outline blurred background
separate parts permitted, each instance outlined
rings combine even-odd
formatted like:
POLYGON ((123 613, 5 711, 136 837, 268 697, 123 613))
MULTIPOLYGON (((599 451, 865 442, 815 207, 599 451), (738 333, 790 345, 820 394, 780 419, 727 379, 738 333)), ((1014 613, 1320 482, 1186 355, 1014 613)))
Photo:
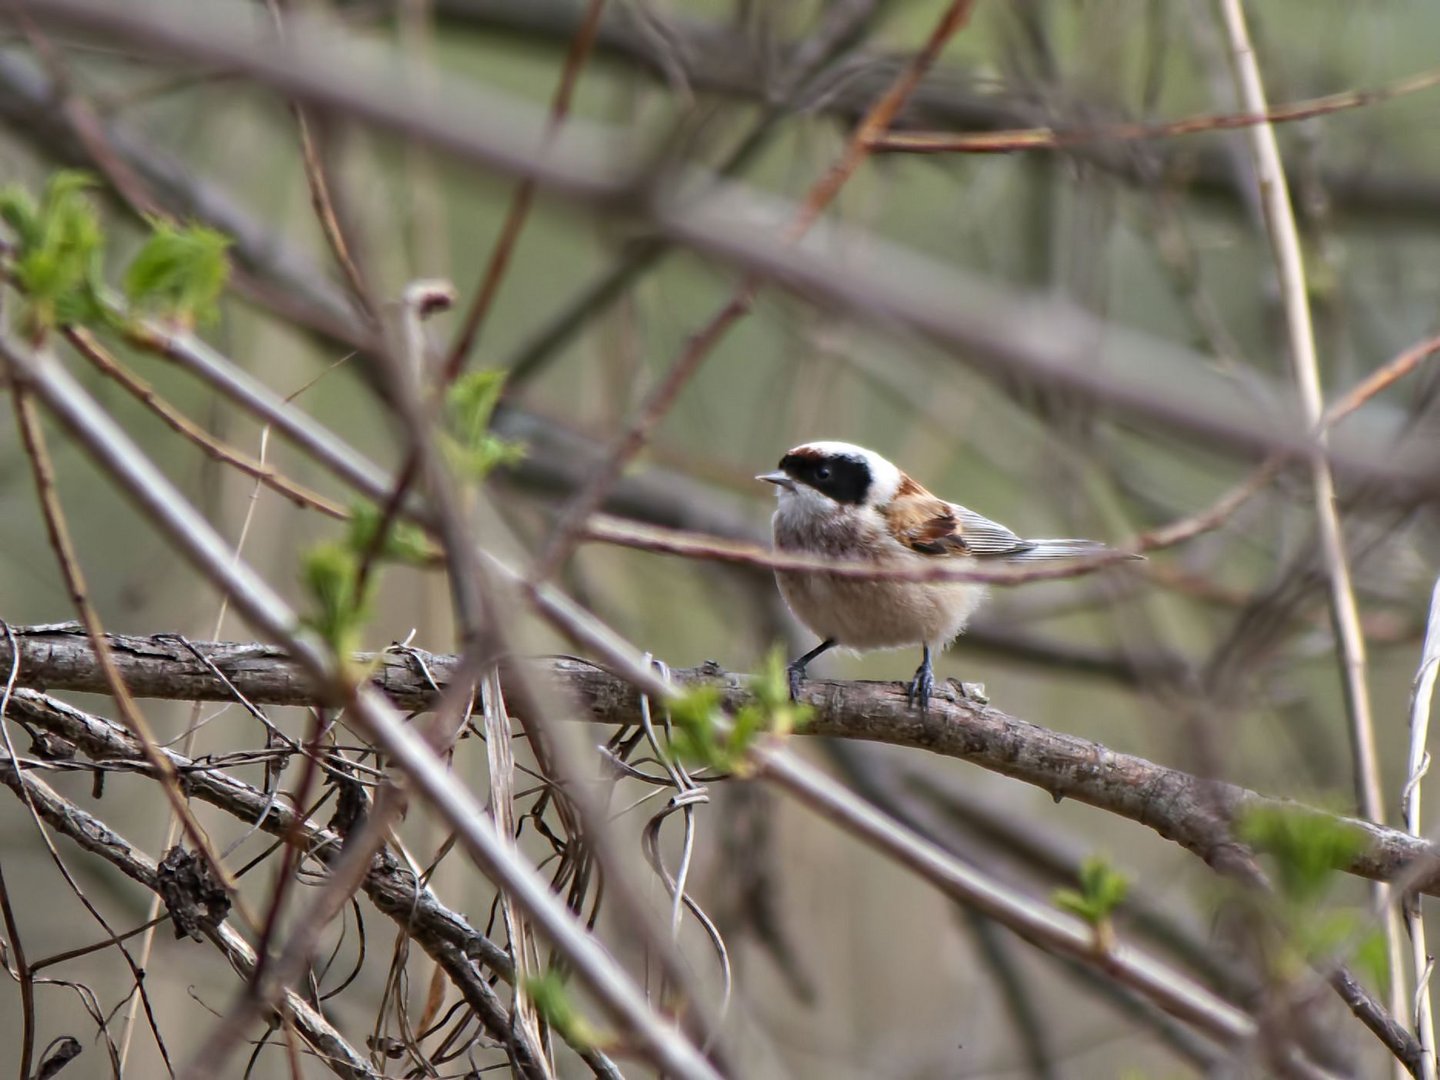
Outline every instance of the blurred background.
MULTIPOLYGON (((1244 130, 1162 138, 1077 137, 1072 145, 1002 153, 876 154, 858 168, 807 245, 854 279, 953 297, 956 315, 1006 304, 1017 338, 1059 350, 1101 389, 1089 395, 875 317, 768 285, 690 379, 605 504, 611 515, 737 539, 766 541, 773 492, 750 478, 813 437, 849 440, 880 450, 931 489, 1031 536, 1091 536, 1118 543, 1205 510, 1264 460, 1263 443, 1110 401, 1106 387, 1132 387, 1265 435, 1295 416, 1283 312, 1244 130)), ((716 782, 699 813, 693 893, 722 929, 736 970, 727 1039, 748 1077, 1228 1076, 1214 1047, 1152 1006, 966 911, 759 784, 716 782)), ((1292 466, 1213 529, 1123 572, 1000 590, 936 673, 980 684, 1004 712, 1171 766, 1351 813, 1354 770, 1307 472, 1292 466)), ((382 0, 281 4, 278 15, 344 55, 384 61, 482 134, 544 115, 572 59, 573 123, 670 184, 683 162, 797 207, 946 8, 930 0, 613 0, 602 5, 592 49, 573 62, 589 5, 572 0, 382 0)), ((95 173, 112 279, 142 238, 135 191, 178 218, 204 220, 232 237, 233 283, 205 340, 392 472, 404 457, 388 402, 358 341, 354 303, 315 215, 294 113, 276 90, 208 59, 157 59, 147 48, 5 17, 0 58, 0 181, 37 191, 62 164, 95 173)), ((510 373, 495 428, 527 449, 476 496, 474 525, 485 546, 521 568, 544 546, 564 506, 675 359, 741 282, 737 267, 672 245, 640 216, 541 192, 526 218, 469 363, 510 373)), ((1242 112, 1213 6, 1160 0, 982 0, 897 117, 896 131, 1071 130, 1242 112)), ((1433 89, 1286 124, 1277 129, 1301 226, 1326 401, 1438 330, 1440 158, 1433 89)), ((1196 857, 1136 824, 921 750, 797 740, 796 749, 991 874, 1044 898, 1099 852, 1134 882, 1121 929, 1238 1000, 1255 989, 1255 959, 1226 927, 1222 884, 1196 857)), ((1385 462, 1436 463, 1437 366, 1423 364, 1346 422, 1339 498, 1365 631, 1387 817, 1395 824, 1406 778, 1407 706, 1440 548, 1433 488, 1385 481, 1385 462)), ((515 199, 516 181, 343 115, 316 111, 311 126, 369 294, 391 304, 417 278, 452 281, 461 302, 426 325, 440 354, 454 340, 515 199)), ((671 665, 750 670, 778 643, 792 656, 814 644, 783 610, 767 573, 587 542, 555 581, 623 636, 671 665)), ((111 631, 242 640, 252 636, 73 445, 51 429, 59 486, 97 606, 111 631)), ((1266 0, 1247 9, 1272 104, 1382 87, 1433 67, 1440 13, 1428 4, 1266 0)), ((68 353, 70 368, 256 569, 298 604, 302 553, 342 528, 202 455, 114 382, 68 353)), ((72 619, 8 408, 0 413, 0 616, 17 625, 72 619)), ((206 430, 344 504, 350 497, 331 475, 173 364, 117 344, 123 362, 206 430)), ((31 960, 104 936, 82 914, 17 801, 0 844, 31 960)), ((239 985, 218 957, 162 927, 146 981, 170 1054, 181 1059, 239 985)), ((359 1046, 424 1000, 430 972, 419 959, 392 985, 395 928, 377 916, 363 958, 349 916, 334 942, 359 975, 335 1001, 335 1019, 359 1046)), ((364 645, 456 649, 448 588, 439 573, 389 570, 364 645)), ((115 777, 92 809, 152 854, 163 849, 165 802, 142 779, 115 777)), ((1382 1076, 1385 1052, 1331 995, 1310 1002, 1340 1074, 1382 1076)), ((80 994, 49 986, 40 999, 41 1039, 74 1032, 88 1050, 64 1075, 110 1075, 80 994)), ((129 970, 105 950, 59 969, 91 989, 117 1040, 128 1012, 129 970)), ((87 893, 125 929, 144 920, 149 897, 56 841, 87 893)), ((484 924, 494 890, 453 856, 433 880, 446 902, 484 924)), ((259 734, 239 710, 204 709, 197 754, 256 746, 259 734)), ((813 676, 908 680, 917 658, 905 653, 817 661, 813 676)), ((551 630, 517 615, 511 642, 531 655, 570 650, 551 630)), ((192 715, 189 704, 148 702, 144 710, 162 732, 178 736, 192 715)), ((125 1072, 158 1076, 160 1052, 141 1023, 125 1072)), ((270 34, 277 10, 237 0, 212 7, 270 34)), ((428 860, 445 832, 416 808, 405 833, 428 860)), ((16 987, 0 984, 0 1046, 19 1037, 16 987)), ((455 758, 483 793, 486 755, 475 738, 455 758)), ((703 934, 687 925, 682 940, 699 970, 714 970, 703 934)), ((1327 903, 1360 911, 1368 890, 1346 878, 1327 903)), ((251 1076, 287 1069, 278 1039, 257 1055, 251 1076)), ((223 842, 246 827, 201 810, 223 842)), ((643 808, 618 817, 623 836, 639 836, 643 808)), ((273 710, 277 723, 299 733, 304 714, 273 710)), ((481 1051, 441 1075, 498 1062, 481 1051)), ((55 780, 83 802, 89 777, 55 780)), ((618 786, 616 813, 646 792, 618 786)), ((237 863, 269 842, 247 839, 237 863)))

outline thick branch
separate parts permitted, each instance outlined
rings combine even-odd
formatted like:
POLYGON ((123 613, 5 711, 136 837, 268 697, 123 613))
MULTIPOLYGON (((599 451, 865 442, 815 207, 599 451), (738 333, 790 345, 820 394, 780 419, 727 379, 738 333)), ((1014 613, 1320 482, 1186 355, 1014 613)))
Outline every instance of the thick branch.
MULTIPOLYGON (((942 690, 926 716, 909 709, 901 683, 809 681, 804 696, 816 711, 807 733, 928 749, 1043 788, 1057 799, 1071 798, 1133 820, 1197 854, 1216 870, 1228 871, 1247 856, 1230 837, 1229 823, 1244 808, 1295 805, 1230 784, 1206 780, 1076 736, 1052 731, 942 690)), ((258 643, 190 643, 207 665, 175 635, 110 636, 116 664, 134 696, 186 700, 233 700, 237 691, 256 704, 304 706, 329 703, 282 649, 258 643)), ((84 635, 74 623, 14 629, 20 653, 18 686, 105 694, 106 686, 84 635)), ((1418 870, 1417 890, 1440 896, 1440 848, 1395 829, 1346 818, 1371 839, 1368 848, 1344 868, 1349 872, 1380 881, 1418 870)), ((443 689, 457 658, 408 650, 359 657, 374 668, 373 682, 403 709, 423 710, 438 696, 430 680, 443 689)), ((580 659, 562 658, 549 661, 552 675, 600 722, 634 724, 639 717, 637 692, 625 681, 580 659)), ((707 681, 719 686, 732 708, 746 700, 745 678, 708 666, 672 673, 680 684, 707 681)), ((0 639, 0 670, 10 666, 9 645, 0 639)))

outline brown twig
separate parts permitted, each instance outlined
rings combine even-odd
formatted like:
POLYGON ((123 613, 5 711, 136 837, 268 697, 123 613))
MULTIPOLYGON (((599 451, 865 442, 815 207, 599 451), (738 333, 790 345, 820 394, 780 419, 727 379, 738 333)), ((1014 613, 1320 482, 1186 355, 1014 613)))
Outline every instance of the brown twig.
MULTIPOLYGON (((289 107, 296 123, 304 173, 313 209, 322 233, 344 277, 353 299, 367 318, 375 319, 370 289, 353 254, 338 215, 329 177, 315 134, 309 114, 300 104, 292 102, 289 107)), ((277 34, 282 41, 285 35, 282 0, 267 0, 277 34)))
POLYGON ((1440 86, 1440 70, 1415 74, 1378 89, 1345 91, 1284 105, 1272 106, 1263 113, 1233 113, 1200 115, 1162 123, 1120 123, 1065 129, 1047 127, 964 133, 912 131, 881 133, 871 145, 876 153, 1005 153, 1036 149, 1061 149, 1101 142, 1152 140, 1302 120, 1375 105, 1440 86))
POLYGON ((160 396, 149 384, 122 365, 89 330, 82 327, 69 327, 64 332, 65 339, 83 356, 148 408, 171 429, 194 444, 212 459, 231 466, 275 491, 301 508, 313 509, 333 518, 344 520, 350 517, 348 510, 285 476, 277 470, 218 440, 160 396))
MULTIPOLYGON (((19 767, 18 761, 0 761, 0 782, 23 796, 49 825, 151 891, 160 888, 156 865, 106 824, 56 793, 52 788, 19 767)), ((299 995, 288 994, 282 1015, 295 1023, 320 1060, 337 1075, 350 1080, 379 1080, 379 1076, 360 1053, 350 1046, 324 1017, 299 995)), ((243 975, 253 969, 256 955, 247 943, 224 922, 214 927, 203 927, 203 932, 243 975)))
MULTIPOLYGON (((443 969, 492 1037, 502 1042, 508 1039, 509 1015, 485 979, 483 967, 508 982, 515 977, 506 951, 472 927, 462 915, 445 907, 428 885, 394 859, 374 858, 361 884, 362 889, 374 907, 393 921, 443 969)), ((194 797, 279 838, 292 837, 306 855, 326 864, 339 858, 345 838, 333 829, 318 826, 283 800, 275 800, 216 766, 165 751, 176 770, 183 774, 194 797)), ((33 691, 20 689, 11 702, 13 715, 73 743, 97 763, 114 767, 125 765, 150 770, 134 737, 109 721, 33 691)), ((602 1054, 586 1056, 597 1075, 618 1076, 602 1054)))
POLYGON ((114 660, 99 616, 89 599, 88 590, 57 493, 53 468, 34 404, 22 382, 14 380, 11 389, 17 424, 31 469, 50 544, 76 612, 95 651, 97 669, 127 726, 135 735, 162 779, 162 787, 173 811, 195 849, 230 896, 236 912, 252 929, 256 924, 221 857, 193 815, 175 773, 164 756, 150 724, 136 704, 114 660))

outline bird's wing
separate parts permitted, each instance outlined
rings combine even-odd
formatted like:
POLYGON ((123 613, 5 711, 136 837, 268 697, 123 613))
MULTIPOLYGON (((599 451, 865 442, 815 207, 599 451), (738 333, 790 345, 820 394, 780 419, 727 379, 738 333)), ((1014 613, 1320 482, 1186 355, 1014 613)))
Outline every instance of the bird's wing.
POLYGON ((1033 542, 1022 538, 1006 527, 958 504, 949 504, 957 519, 966 545, 970 553, 978 557, 1013 557, 1032 550, 1036 546, 1033 542))
POLYGON ((921 554, 936 556, 968 555, 991 556, 1027 551, 1028 543, 1003 527, 963 507, 949 503, 911 483, 915 489, 893 498, 884 511, 891 534, 902 545, 921 554))

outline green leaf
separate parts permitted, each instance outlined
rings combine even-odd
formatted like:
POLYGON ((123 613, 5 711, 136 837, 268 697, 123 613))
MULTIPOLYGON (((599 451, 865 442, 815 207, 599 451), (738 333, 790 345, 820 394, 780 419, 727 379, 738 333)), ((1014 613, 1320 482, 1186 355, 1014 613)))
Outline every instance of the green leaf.
POLYGON ((1376 927, 1359 940, 1354 949, 1354 961, 1359 970, 1370 979, 1372 986, 1382 989, 1389 985, 1391 974, 1388 943, 1383 927, 1376 927))
POLYGON ((302 569, 302 581, 314 604, 312 612, 303 618, 304 623, 314 629, 341 658, 348 658, 358 647, 361 629, 368 613, 371 588, 367 587, 363 596, 358 583, 359 559, 347 546, 328 542, 311 549, 305 556, 302 569))
POLYGON ((153 220, 151 235, 132 260, 123 277, 123 288, 131 303, 138 308, 171 318, 185 325, 212 321, 218 313, 217 302, 230 274, 226 252, 231 240, 220 232, 201 225, 179 225, 163 220, 153 220))
POLYGON ((1277 872, 1277 885, 1282 896, 1297 905, 1311 904, 1321 899, 1328 890, 1338 870, 1343 869, 1365 850, 1368 842, 1360 828, 1340 819, 1301 808, 1261 806, 1248 809, 1237 822, 1236 836, 1256 849, 1273 857, 1277 872))
POLYGON ((723 769, 728 769, 729 760, 720 737, 717 718, 722 716, 719 705, 720 695, 717 687, 703 685, 688 688, 667 704, 671 721, 670 748, 677 758, 693 765, 723 769))
POLYGON ((1113 868, 1103 856, 1091 855, 1084 860, 1078 874, 1079 889, 1059 889, 1052 895, 1053 903, 1096 927, 1108 921, 1123 902, 1128 892, 1129 880, 1124 874, 1113 868))
POLYGON ((10 228, 15 235, 16 246, 22 251, 34 246, 39 235, 39 209, 30 193, 18 185, 10 185, 0 190, 0 217, 10 228))
POLYGON ((448 449, 456 468, 478 479, 484 477, 496 468, 519 460, 525 451, 522 445, 499 438, 490 432, 490 422, 503 390, 505 372, 493 370, 482 370, 463 374, 451 387, 446 398, 447 427, 450 438, 448 449))
POLYGON ((97 211, 87 193, 95 181, 85 173, 64 170, 52 176, 38 205, 24 190, 11 187, 0 193, 0 216, 15 233, 14 279, 29 301, 23 316, 27 332, 34 334, 56 326, 101 321, 105 316, 99 297, 104 240, 97 211))
POLYGON ((748 686, 753 699, 740 708, 726 725, 718 688, 705 685, 690 688, 671 702, 669 708, 672 724, 671 749, 682 761, 727 772, 743 772, 747 767, 749 753, 756 739, 765 733, 787 734, 807 722, 811 712, 810 707, 790 702, 784 656, 777 650, 770 654, 748 686))
POLYGON ((377 545, 376 536, 382 522, 381 509, 372 503, 362 502, 351 505, 352 512, 346 542, 350 550, 363 560, 372 550, 380 560, 411 565, 425 565, 432 561, 438 550, 422 529, 410 522, 395 520, 389 522, 385 535, 377 545))
POLYGON ((564 979, 558 971, 552 970, 527 978, 523 985, 541 1019, 560 1034, 571 1045, 578 1048, 602 1046, 608 1041, 579 1011, 572 1000, 564 979))

